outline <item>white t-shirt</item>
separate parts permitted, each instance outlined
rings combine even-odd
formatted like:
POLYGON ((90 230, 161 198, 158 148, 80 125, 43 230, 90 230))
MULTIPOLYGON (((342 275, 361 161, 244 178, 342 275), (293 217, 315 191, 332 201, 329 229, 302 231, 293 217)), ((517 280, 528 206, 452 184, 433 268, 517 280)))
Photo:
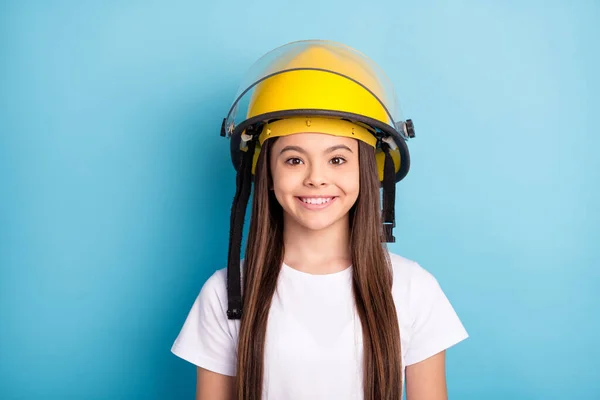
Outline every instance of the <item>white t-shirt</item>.
MULTIPOLYGON (((352 291, 352 266, 334 274, 314 275, 296 270, 283 263, 268 318, 265 346, 263 399, 278 400, 362 399, 362 329, 359 317, 355 309, 352 291)), ((467 338, 468 334, 434 276, 415 262, 390 252, 394 277, 392 290, 399 320, 403 367, 414 364, 440 352, 467 338)), ((207 280, 194 303, 181 331, 171 349, 174 354, 196 365, 221 374, 236 376, 236 352, 240 321, 227 319, 226 267, 217 271, 207 280)))

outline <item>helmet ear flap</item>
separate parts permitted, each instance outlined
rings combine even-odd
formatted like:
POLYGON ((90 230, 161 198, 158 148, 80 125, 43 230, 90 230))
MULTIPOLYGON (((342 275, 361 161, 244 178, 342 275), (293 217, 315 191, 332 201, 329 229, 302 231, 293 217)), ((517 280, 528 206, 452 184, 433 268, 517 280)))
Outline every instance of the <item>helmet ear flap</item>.
POLYGON ((246 210, 251 191, 253 162, 257 139, 257 135, 253 135, 253 131, 250 127, 247 132, 251 137, 247 144, 247 148, 241 157, 241 162, 236 174, 236 191, 232 205, 230 223, 230 234, 228 258, 227 277, 228 308, 227 313, 228 319, 241 319, 243 305, 241 287, 242 287, 240 265, 241 244, 246 210))

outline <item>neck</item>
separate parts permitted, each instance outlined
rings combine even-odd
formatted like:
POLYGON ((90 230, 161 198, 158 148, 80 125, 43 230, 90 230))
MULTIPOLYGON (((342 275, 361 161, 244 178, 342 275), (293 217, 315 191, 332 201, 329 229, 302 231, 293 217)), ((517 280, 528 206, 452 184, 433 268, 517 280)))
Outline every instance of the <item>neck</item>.
POLYGON ((328 274, 341 271, 349 267, 351 263, 349 221, 349 215, 326 228, 319 230, 310 230, 293 221, 291 217, 284 216, 284 230, 283 235, 285 252, 284 261, 287 265, 300 271, 315 274, 328 274))

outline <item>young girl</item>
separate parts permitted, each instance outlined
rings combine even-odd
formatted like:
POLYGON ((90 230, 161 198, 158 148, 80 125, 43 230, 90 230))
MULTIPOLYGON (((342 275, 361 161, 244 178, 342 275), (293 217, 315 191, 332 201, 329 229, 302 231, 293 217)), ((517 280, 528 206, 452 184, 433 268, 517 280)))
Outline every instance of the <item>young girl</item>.
POLYGON ((237 189, 232 208, 228 266, 215 272, 202 288, 172 348, 173 353, 197 366, 197 399, 280 400, 358 399, 373 400, 401 400, 405 382, 407 400, 446 400, 445 350, 469 336, 435 278, 417 263, 387 251, 385 242, 393 242, 395 184, 406 176, 409 166, 408 139, 415 136, 411 120, 401 120, 392 87, 382 71, 368 58, 347 46, 327 41, 300 41, 281 46, 261 58, 250 70, 223 125, 221 135, 231 137, 231 155, 238 174, 237 189), (255 188, 245 260, 239 261, 244 216, 253 180, 255 188), (380 205, 380 188, 383 188, 383 211, 380 205))

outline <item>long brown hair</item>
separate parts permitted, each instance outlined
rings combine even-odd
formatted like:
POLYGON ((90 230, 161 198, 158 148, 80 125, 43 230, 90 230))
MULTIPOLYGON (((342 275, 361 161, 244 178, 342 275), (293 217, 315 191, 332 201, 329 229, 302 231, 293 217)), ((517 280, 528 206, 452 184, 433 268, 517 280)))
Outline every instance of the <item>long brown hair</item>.
MULTIPOLYGON (((400 335, 396 310, 391 291, 392 285, 392 268, 387 251, 382 244, 383 238, 379 192, 380 186, 373 148, 359 140, 360 192, 357 201, 350 211, 350 236, 353 271, 353 294, 363 333, 363 383, 365 400, 400 400, 402 391, 402 373, 400 335)), ((284 255, 283 232, 283 211, 270 188, 272 180, 269 168, 269 157, 275 138, 265 142, 259 156, 256 167, 251 219, 243 271, 243 315, 241 319, 238 347, 236 389, 238 400, 260 400, 262 395, 264 349, 268 315, 284 255)))

